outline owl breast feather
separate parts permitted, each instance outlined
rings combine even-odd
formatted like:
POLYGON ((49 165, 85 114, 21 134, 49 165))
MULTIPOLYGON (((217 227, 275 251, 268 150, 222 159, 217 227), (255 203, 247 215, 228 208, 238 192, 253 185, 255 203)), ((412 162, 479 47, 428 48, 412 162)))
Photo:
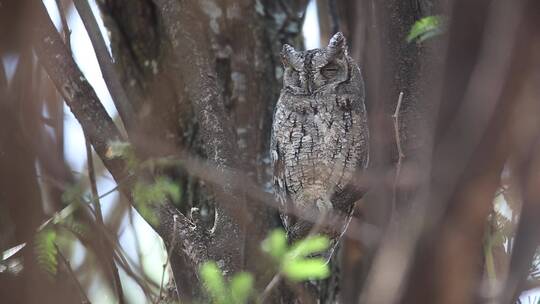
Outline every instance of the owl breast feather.
POLYGON ((363 101, 354 96, 346 94, 320 94, 308 99, 304 96, 298 96, 284 93, 280 98, 275 115, 273 132, 274 166, 278 165, 282 167, 277 178, 281 181, 285 193, 297 208, 316 205, 318 210, 331 209, 330 196, 344 189, 346 185, 350 183, 356 170, 366 166, 367 128, 366 115, 363 101))

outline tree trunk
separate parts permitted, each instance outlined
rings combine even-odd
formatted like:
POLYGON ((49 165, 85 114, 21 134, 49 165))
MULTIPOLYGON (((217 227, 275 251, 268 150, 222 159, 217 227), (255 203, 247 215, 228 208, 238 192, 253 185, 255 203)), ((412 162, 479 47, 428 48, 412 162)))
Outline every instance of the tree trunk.
MULTIPOLYGON (((281 62, 279 54, 282 44, 287 43, 299 46, 301 29, 306 1, 234 1, 220 0, 188 1, 109 0, 101 2, 101 10, 111 34, 111 44, 118 71, 138 116, 135 127, 126 131, 142 157, 155 157, 171 154, 182 155, 186 152, 203 158, 218 169, 233 169, 241 173, 237 177, 269 190, 270 184, 268 145, 274 105, 277 100, 281 86, 281 62)), ((230 189, 231 185, 212 185, 191 174, 185 172, 172 176, 182 185, 183 197, 179 210, 187 215, 192 214, 202 236, 207 258, 216 260, 228 274, 241 270, 249 270, 264 274, 257 282, 262 289, 271 278, 259 251, 259 244, 271 228, 279 226, 276 210, 264 204, 247 200, 245 192, 230 189), (240 220, 236 214, 244 214, 240 220)), ((200 288, 197 279, 198 264, 178 250, 171 257, 173 271, 181 297, 188 300, 200 297, 200 288)), ((157 230, 169 246, 172 238, 172 216, 176 211, 169 208, 161 215, 162 227, 157 230)))

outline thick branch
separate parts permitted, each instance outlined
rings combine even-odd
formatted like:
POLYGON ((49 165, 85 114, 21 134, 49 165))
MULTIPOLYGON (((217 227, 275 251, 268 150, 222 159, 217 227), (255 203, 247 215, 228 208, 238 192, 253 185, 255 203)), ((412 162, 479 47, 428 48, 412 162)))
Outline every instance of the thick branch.
MULTIPOLYGON (((36 24, 33 30, 34 34, 34 44, 39 60, 83 128, 98 155, 115 180, 120 186, 120 191, 130 199, 132 183, 126 182, 127 176, 124 161, 119 159, 111 159, 107 157, 107 153, 110 141, 121 139, 120 133, 100 102, 95 92, 81 72, 64 44, 60 36, 56 31, 42 3, 38 0, 35 5, 36 24)), ((170 240, 172 233, 178 234, 179 247, 191 254, 186 254, 197 264, 206 257, 202 244, 206 244, 203 240, 201 234, 196 231, 185 216, 178 214, 177 221, 177 231, 172 231, 172 220, 177 211, 170 209, 165 209, 171 212, 160 213, 161 219, 160 224, 156 229, 165 240, 170 240), (167 225, 170 220, 171 225, 167 225)))
POLYGON ((171 42, 182 73, 190 77, 184 77, 186 91, 193 102, 205 145, 206 153, 209 159, 213 160, 218 167, 226 166, 235 168, 235 148, 233 144, 234 135, 229 118, 225 113, 223 99, 217 88, 217 74, 211 62, 212 55, 210 50, 210 46, 207 36, 208 28, 204 26, 202 20, 207 18, 198 8, 198 2, 188 6, 189 1, 161 0, 154 0, 162 17, 171 42))
MULTIPOLYGON (((237 167, 235 139, 230 120, 226 114, 223 99, 217 87, 217 74, 211 62, 214 59, 207 36, 209 29, 203 22, 209 18, 201 10, 199 2, 164 0, 154 0, 157 6, 162 18, 179 66, 177 73, 191 76, 184 78, 184 85, 189 97, 193 103, 197 120, 202 134, 206 156, 214 163, 219 171, 227 167, 237 167)), ((245 235, 244 229, 240 227, 234 219, 234 210, 244 209, 245 201, 241 196, 231 192, 230 187, 227 183, 221 187, 213 188, 221 204, 216 204, 216 220, 214 229, 215 235, 212 252, 218 257, 227 259, 226 268, 239 270, 244 260, 242 242, 245 235), (228 236, 232 234, 237 236, 233 241, 228 236), (233 199, 229 199, 232 194, 233 199)))
POLYGON ((112 119, 100 102, 95 92, 78 67, 51 21, 42 3, 38 0, 35 4, 35 14, 36 20, 33 30, 33 40, 35 49, 40 62, 59 91, 81 125, 84 131, 88 136, 97 153, 103 161, 105 165, 117 181, 121 180, 125 175, 123 161, 116 159, 109 159, 106 155, 110 141, 121 140, 122 138, 112 119))

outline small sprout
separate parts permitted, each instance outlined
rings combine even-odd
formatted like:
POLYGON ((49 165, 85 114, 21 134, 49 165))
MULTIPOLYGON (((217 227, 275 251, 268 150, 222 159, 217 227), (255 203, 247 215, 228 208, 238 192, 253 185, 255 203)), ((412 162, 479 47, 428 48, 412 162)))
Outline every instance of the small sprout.
POLYGON ((238 304, 247 303, 253 292, 253 286, 254 282, 253 277, 251 274, 244 272, 237 273, 231 278, 230 283, 226 282, 220 269, 214 260, 204 263, 200 269, 200 274, 205 288, 211 299, 213 304, 238 304))
POLYGON ((229 303, 227 295, 227 290, 225 285, 225 281, 221 272, 221 271, 215 262, 211 261, 206 263, 201 266, 200 272, 204 285, 207 291, 211 297, 214 303, 219 304, 225 303, 229 303))
POLYGON ((327 278, 330 274, 329 266, 323 258, 313 257, 314 254, 322 252, 328 249, 330 242, 327 237, 320 235, 314 235, 298 241, 291 246, 288 246, 284 230, 278 229, 271 232, 267 238, 262 242, 262 249, 274 258, 279 264, 280 271, 289 279, 296 282, 317 279, 322 279, 327 278))
POLYGON ((251 274, 245 272, 241 272, 233 276, 230 283, 231 295, 233 303, 247 303, 248 300, 253 290, 254 281, 251 274))
POLYGON ((424 17, 414 23, 406 39, 409 43, 415 40, 422 42, 430 38, 438 36, 444 33, 446 26, 444 18, 441 16, 436 15, 434 16, 430 16, 424 17))
POLYGON ((285 232, 281 229, 277 229, 272 231, 268 237, 262 242, 262 247, 263 251, 267 253, 277 260, 280 260, 284 256, 287 251, 287 238, 285 232))
POLYGON ((330 271, 328 266, 325 260, 321 258, 311 258, 309 259, 295 259, 285 263, 283 267, 283 272, 290 280, 295 281, 301 281, 321 279, 325 279, 330 275, 330 271))
POLYGON ((158 225, 158 219, 154 211, 152 208, 165 202, 169 198, 176 203, 180 201, 181 195, 180 186, 164 177, 158 177, 153 184, 148 184, 141 182, 137 182, 134 187, 132 192, 134 204, 145 220, 146 220, 153 225, 158 225))
POLYGON ((304 239, 297 242, 293 245, 288 254, 289 256, 294 257, 306 257, 312 254, 321 252, 327 249, 330 245, 329 239, 327 237, 319 235, 312 235, 314 236, 309 236, 304 239))

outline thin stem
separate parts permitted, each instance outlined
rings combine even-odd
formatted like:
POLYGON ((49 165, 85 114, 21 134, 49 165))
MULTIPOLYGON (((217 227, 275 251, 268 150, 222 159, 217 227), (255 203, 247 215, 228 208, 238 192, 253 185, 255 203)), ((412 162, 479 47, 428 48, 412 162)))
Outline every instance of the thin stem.
POLYGON ((392 115, 397 149, 398 153, 398 159, 396 165, 396 172, 393 185, 392 206, 392 214, 395 214, 396 208, 397 194, 397 190, 401 171, 403 158, 405 157, 402 148, 401 144, 401 140, 399 126, 399 118, 400 110, 404 94, 403 92, 400 92, 396 108, 394 114, 392 115))
MULTIPOLYGON (((174 233, 173 232, 172 237, 171 244, 167 253, 167 257, 166 261, 163 265, 163 267, 160 286, 159 293, 158 297, 156 301, 156 304, 161 300, 164 282, 164 278, 167 265, 169 264, 171 255, 174 248, 176 244, 176 234, 174 233)), ((173 215, 173 231, 176 231, 177 227, 178 220, 178 216, 177 215, 173 215)))
POLYGON ((101 206, 97 189, 97 185, 93 160, 92 150, 91 145, 87 137, 85 136, 86 151, 87 157, 88 174, 89 178, 92 197, 92 202, 94 206, 97 220, 99 224, 103 225, 104 223, 102 213, 101 206))
MULTIPOLYGON (((60 159, 64 160, 64 117, 63 101, 61 96, 57 91, 54 96, 57 96, 58 108, 57 118, 58 120, 56 127, 56 133, 55 135, 57 139, 58 151, 60 159)), ((56 0, 57 8, 60 16, 64 37, 64 41, 70 53, 72 53, 70 36, 71 38, 71 31, 69 28, 66 17, 64 8, 60 0, 56 0)))
POLYGON ((76 276, 71 267, 69 262, 66 258, 62 253, 56 243, 55 242, 54 247, 55 247, 61 262, 64 264, 69 276, 76 286, 78 290, 81 297, 81 303, 85 304, 89 304, 91 303, 85 292, 83 288, 80 284, 76 276))
MULTIPOLYGON (((102 227, 105 227, 98 193, 97 189, 97 185, 94 166, 92 150, 91 145, 88 139, 85 134, 85 139, 88 168, 88 174, 90 182, 91 194, 96 216, 97 224, 102 227)), ((120 303, 125 303, 121 281, 119 275, 118 269, 114 261, 113 253, 106 245, 103 239, 102 234, 98 234, 100 246, 103 251, 107 263, 110 268, 111 273, 113 280, 113 285, 118 297, 120 303)))
POLYGON ((122 85, 119 77, 100 30, 98 23, 87 0, 73 0, 75 6, 83 22, 95 51, 99 66, 106 84, 109 90, 119 114, 127 130, 129 130, 135 119, 135 116, 133 108, 122 85))
POLYGON ((278 284, 281 281, 282 277, 281 272, 280 272, 275 275, 274 276, 270 282, 268 283, 263 292, 259 298, 258 303, 261 304, 265 302, 268 297, 271 293, 271 292, 278 284))
POLYGON ((61 0, 56 0, 56 3, 58 11, 60 16, 64 37, 64 41, 70 53, 72 52, 71 45, 71 39, 70 41, 71 34, 71 30, 70 30, 68 25, 67 20, 64 9, 62 5, 61 0))

